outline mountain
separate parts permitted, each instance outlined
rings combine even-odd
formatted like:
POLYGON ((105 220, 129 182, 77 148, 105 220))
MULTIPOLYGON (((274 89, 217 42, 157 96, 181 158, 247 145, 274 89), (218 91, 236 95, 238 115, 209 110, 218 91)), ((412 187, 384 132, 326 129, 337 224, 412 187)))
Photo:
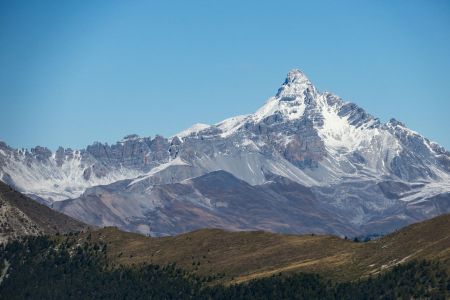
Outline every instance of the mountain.
POLYGON ((35 201, 26 197, 0 181, 0 217, 1 221, 0 232, 0 244, 12 239, 23 236, 62 233, 75 232, 88 229, 87 225, 38 203, 35 201))
POLYGON ((311 232, 353 236, 387 233, 405 225, 445 213, 450 211, 450 152, 408 128, 402 123, 394 119, 384 124, 361 108, 330 93, 318 91, 306 76, 299 70, 292 70, 274 97, 253 114, 234 117, 213 125, 197 124, 170 138, 158 136, 152 139, 130 135, 114 145, 95 143, 81 150, 59 148, 55 153, 39 146, 31 150, 13 149, 4 143, 0 145, 0 178, 37 200, 83 221, 100 226, 116 225, 123 229, 154 235, 170 235, 205 227, 215 227, 233 230, 265 230, 277 232, 302 233, 311 232))

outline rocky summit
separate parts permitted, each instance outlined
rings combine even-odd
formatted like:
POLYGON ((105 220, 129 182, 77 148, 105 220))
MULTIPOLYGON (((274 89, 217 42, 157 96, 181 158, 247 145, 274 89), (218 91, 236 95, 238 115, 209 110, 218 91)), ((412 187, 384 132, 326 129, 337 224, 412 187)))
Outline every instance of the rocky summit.
POLYGON ((198 124, 169 138, 159 136, 142 138, 136 135, 130 135, 113 145, 97 143, 80 150, 59 148, 55 153, 41 146, 30 150, 12 148, 0 142, 0 179, 39 201, 82 221, 97 226, 114 225, 126 230, 159 236, 171 235, 206 227, 214 227, 232 230, 261 230, 290 233, 328 233, 350 236, 384 234, 408 224, 450 212, 450 153, 440 146, 408 128, 402 123, 394 119, 384 124, 358 106, 330 93, 318 91, 304 73, 293 69, 275 95, 253 114, 233 117, 214 125, 198 124))

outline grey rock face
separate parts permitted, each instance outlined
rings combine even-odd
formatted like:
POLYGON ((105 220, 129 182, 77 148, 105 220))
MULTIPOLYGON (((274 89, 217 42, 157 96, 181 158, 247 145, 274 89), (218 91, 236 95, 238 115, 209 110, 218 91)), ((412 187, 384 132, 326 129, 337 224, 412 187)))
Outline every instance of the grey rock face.
POLYGON ((39 146, 35 146, 37 147, 31 149, 31 153, 37 161, 45 163, 46 162, 47 162, 50 157, 51 157, 52 153, 50 150, 44 147, 39 146))
POLYGON ((97 142, 81 150, 75 150, 59 147, 53 154, 49 149, 39 146, 28 151, 27 149, 12 149, 5 144, 0 146, 0 176, 1 180, 16 187, 20 191, 27 192, 51 201, 80 196, 86 188, 100 184, 108 184, 118 180, 136 177, 147 172, 157 165, 169 159, 168 147, 169 143, 167 139, 158 136, 153 139, 149 138, 140 138, 135 135, 130 135, 113 145, 104 144, 97 142))

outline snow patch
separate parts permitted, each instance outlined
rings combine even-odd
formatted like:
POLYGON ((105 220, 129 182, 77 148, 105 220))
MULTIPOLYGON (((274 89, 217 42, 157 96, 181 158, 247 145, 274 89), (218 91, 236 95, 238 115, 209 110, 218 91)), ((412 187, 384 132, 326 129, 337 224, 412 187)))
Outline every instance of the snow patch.
POLYGON ((220 136, 224 138, 229 136, 233 134, 235 132, 244 124, 248 117, 248 115, 240 115, 230 118, 226 119, 219 123, 215 125, 216 127, 222 131, 221 135, 220 136))
POLYGON ((51 201, 60 201, 65 199, 78 197, 88 188, 92 186, 109 184, 119 180, 135 178, 143 173, 142 172, 121 167, 113 171, 108 172, 106 176, 99 177, 92 175, 87 181, 83 175, 84 171, 90 166, 83 165, 79 151, 74 153, 73 159, 66 159, 60 167, 54 158, 50 157, 48 163, 39 163, 35 161, 30 162, 26 162, 22 156, 18 156, 17 159, 7 160, 3 172, 9 174, 16 187, 21 188, 29 194, 33 194, 51 201))
POLYGON ((321 110, 323 118, 323 126, 318 130, 320 136, 323 140, 328 150, 332 152, 338 152, 342 150, 347 151, 351 151, 361 149, 370 145, 370 142, 375 136, 380 135, 378 129, 374 128, 357 127, 350 124, 347 118, 338 115, 338 111, 336 106, 322 105, 321 110))
POLYGON ((199 132, 208 128, 212 126, 209 125, 200 123, 197 123, 186 129, 174 135, 180 138, 183 138, 191 135, 195 133, 199 133, 199 132))
POLYGON ((176 166, 189 165, 178 156, 174 159, 169 161, 169 162, 161 164, 153 168, 147 173, 145 175, 138 178, 132 181, 128 186, 131 186, 148 178, 151 177, 157 173, 162 171, 167 168, 171 166, 176 166))
POLYGON ((295 100, 287 101, 282 101, 277 97, 272 97, 267 101, 265 105, 252 115, 252 119, 256 122, 260 122, 267 117, 276 114, 274 113, 279 113, 289 120, 299 119, 303 116, 306 106, 302 97, 296 97, 295 100))

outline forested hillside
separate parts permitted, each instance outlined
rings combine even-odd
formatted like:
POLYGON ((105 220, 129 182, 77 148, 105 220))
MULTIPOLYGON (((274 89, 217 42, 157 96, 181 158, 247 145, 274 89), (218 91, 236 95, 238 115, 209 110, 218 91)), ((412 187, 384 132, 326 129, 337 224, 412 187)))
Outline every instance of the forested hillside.
POLYGON ((210 284, 211 277, 201 278, 183 271, 173 264, 162 267, 157 265, 145 264, 126 266, 111 264, 106 257, 107 243, 88 243, 78 244, 76 236, 69 235, 54 239, 47 237, 29 237, 19 241, 14 241, 1 248, 1 256, 0 299, 7 299, 409 299, 414 298, 445 299, 450 296, 450 276, 438 262, 422 261, 415 261, 395 267, 389 271, 366 279, 352 282, 336 283, 319 275, 301 273, 287 276, 280 273, 267 278, 227 286, 210 284))

